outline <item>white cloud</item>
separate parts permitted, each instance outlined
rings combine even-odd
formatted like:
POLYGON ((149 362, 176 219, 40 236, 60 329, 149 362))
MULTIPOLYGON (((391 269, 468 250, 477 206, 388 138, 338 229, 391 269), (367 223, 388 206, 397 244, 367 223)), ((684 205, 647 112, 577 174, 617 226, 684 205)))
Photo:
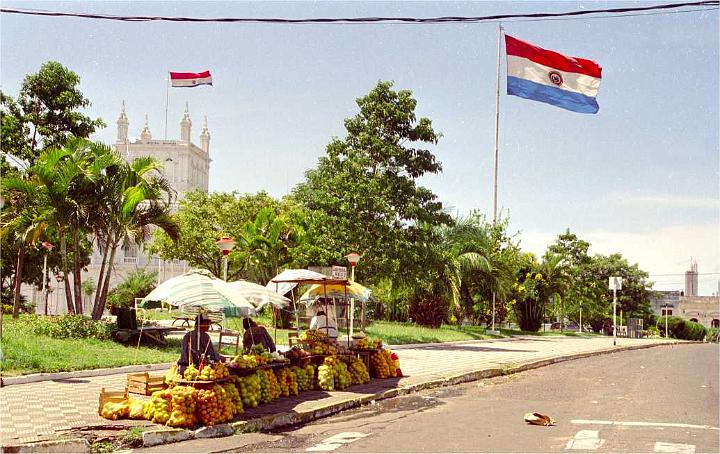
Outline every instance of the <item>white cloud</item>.
MULTIPOLYGON (((642 232, 621 232, 605 230, 583 231, 573 231, 579 238, 591 243, 590 254, 606 254, 619 253, 632 264, 637 263, 640 268, 651 274, 650 279, 656 282, 655 290, 684 290, 684 273, 688 268, 691 258, 698 262, 699 295, 711 295, 718 290, 718 282, 720 274, 702 274, 706 273, 720 273, 720 225, 683 225, 682 226, 660 227, 642 232), (672 276, 657 276, 662 275, 673 274, 672 276)), ((520 236, 522 249, 541 255, 550 243, 557 237, 557 233, 523 232, 520 236)))

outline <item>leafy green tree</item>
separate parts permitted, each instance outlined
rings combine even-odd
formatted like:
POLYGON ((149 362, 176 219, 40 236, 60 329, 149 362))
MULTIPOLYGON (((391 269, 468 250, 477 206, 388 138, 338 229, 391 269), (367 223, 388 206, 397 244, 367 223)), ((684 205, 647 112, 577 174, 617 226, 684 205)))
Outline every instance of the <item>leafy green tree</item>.
POLYGON ((567 276, 562 294, 555 301, 556 305, 553 309, 558 320, 564 324, 567 314, 579 314, 579 309, 582 304, 584 318, 589 324, 591 319, 601 317, 604 312, 604 304, 599 302, 598 285, 593 276, 590 266, 592 262, 592 258, 589 254, 590 243, 579 238, 568 229, 558 236, 554 243, 549 245, 545 255, 562 257, 564 271, 567 276))
POLYGON ((596 287, 602 289, 600 299, 606 303, 608 317, 612 312, 612 291, 608 289, 608 281, 610 276, 619 276, 623 278, 622 289, 617 292, 617 309, 619 317, 621 311, 625 320, 629 317, 640 318, 644 320, 644 326, 649 326, 654 323, 656 317, 652 310, 650 302, 653 295, 652 282, 648 281, 649 274, 639 268, 638 264, 631 265, 619 252, 608 256, 600 255, 595 255, 590 267, 596 283, 596 287))
POLYGON ((385 277, 415 272, 423 264, 413 261, 413 256, 422 254, 413 251, 430 242, 429 229, 422 228, 423 223, 432 226, 452 223, 452 219, 443 210, 442 204, 430 190, 419 185, 417 180, 424 175, 439 173, 443 169, 428 147, 436 145, 440 136, 433 128, 429 118, 417 118, 415 112, 417 102, 408 90, 393 91, 391 82, 380 81, 365 97, 357 99, 359 114, 345 120, 346 138, 334 138, 326 148, 326 155, 320 158, 317 167, 306 172, 306 180, 293 190, 297 200, 310 210, 308 214, 307 240, 303 248, 303 259, 316 265, 330 265, 345 262, 343 256, 352 250, 364 257, 356 269, 365 282, 377 281, 385 277))
POLYGON ((618 292, 618 312, 622 310, 624 316, 643 318, 647 327, 655 320, 650 305, 652 283, 648 281, 648 274, 639 268, 637 264, 631 265, 619 254, 589 256, 590 243, 579 238, 568 230, 548 247, 548 254, 554 254, 563 257, 567 277, 562 305, 556 309, 562 321, 566 318, 579 322, 579 312, 582 305, 583 321, 588 323, 598 332, 612 315, 612 293, 608 288, 608 277, 613 276, 620 276, 624 279, 622 291, 618 292))
POLYGON ((101 119, 93 119, 83 114, 81 110, 90 107, 91 103, 78 88, 80 79, 78 75, 57 62, 50 61, 43 64, 38 72, 26 75, 16 101, 5 93, 0 93, 0 144, 4 152, 2 159, 6 166, 4 154, 10 155, 16 164, 22 164, 26 168, 32 165, 43 150, 63 147, 70 136, 87 138, 99 128, 106 126, 101 119))
POLYGON ((264 284, 276 274, 279 269, 293 263, 296 259, 294 250, 303 238, 303 216, 292 200, 277 201, 264 192, 255 194, 219 193, 207 194, 201 191, 191 191, 181 201, 176 217, 182 240, 176 243, 162 232, 156 232, 150 247, 150 252, 159 254, 165 259, 187 260, 191 266, 208 269, 216 276, 223 277, 223 263, 222 254, 216 243, 220 236, 228 235, 237 243, 228 256, 228 280, 246 279, 264 284))

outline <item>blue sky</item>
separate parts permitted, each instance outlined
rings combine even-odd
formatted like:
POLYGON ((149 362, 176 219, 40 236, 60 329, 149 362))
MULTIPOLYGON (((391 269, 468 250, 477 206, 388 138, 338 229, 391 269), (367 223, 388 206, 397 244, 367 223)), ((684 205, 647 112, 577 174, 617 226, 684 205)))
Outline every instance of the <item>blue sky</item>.
MULTIPOLYGON (((344 136, 343 119, 356 113, 355 99, 367 93, 378 80, 394 80, 396 88, 412 90, 418 102, 417 114, 429 117, 444 136, 433 150, 445 169, 442 174, 422 179, 448 207, 461 215, 474 208, 491 215, 497 37, 497 23, 422 25, 314 25, 126 23, 67 18, 44 18, 3 14, 0 18, 0 80, 3 91, 15 96, 26 73, 36 72, 44 61, 57 60, 80 75, 82 92, 94 103, 88 111, 109 125, 94 138, 113 144, 120 104, 125 99, 132 137, 139 135, 146 113, 154 138, 164 138, 166 71, 212 71, 214 87, 170 90, 168 138, 177 138, 184 104, 188 101, 196 143, 205 114, 212 134, 210 191, 268 192, 279 197, 288 192, 318 160, 332 136, 344 136)), ((585 115, 501 94, 499 204, 525 249, 539 254, 566 227, 592 244, 591 253, 619 253, 652 274, 658 289, 681 289, 691 257, 698 262, 701 295, 717 293, 720 277, 719 110, 719 32, 718 9, 704 11, 592 19, 502 22, 506 33, 544 48, 597 61, 603 68, 598 115, 585 115)), ((478 16, 502 13, 549 12, 645 5, 651 2, 143 2, 23 2, 4 0, 2 6, 111 14, 228 17, 478 16)), ((505 77, 502 65, 501 93, 505 77)))

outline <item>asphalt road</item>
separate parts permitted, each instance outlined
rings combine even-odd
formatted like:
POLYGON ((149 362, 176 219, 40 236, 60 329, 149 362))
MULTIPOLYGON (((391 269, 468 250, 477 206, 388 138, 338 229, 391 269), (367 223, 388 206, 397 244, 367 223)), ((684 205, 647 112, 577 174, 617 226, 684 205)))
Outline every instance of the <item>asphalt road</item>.
POLYGON ((326 418, 301 427, 294 427, 268 434, 249 434, 210 440, 198 440, 147 450, 156 452, 172 448, 174 452, 560 452, 675 452, 720 453, 720 433, 718 384, 720 349, 717 344, 690 344, 628 351, 565 362, 513 375, 432 390, 383 401, 326 418), (551 416, 557 424, 550 427, 527 425, 522 418, 526 412, 538 412, 551 416))

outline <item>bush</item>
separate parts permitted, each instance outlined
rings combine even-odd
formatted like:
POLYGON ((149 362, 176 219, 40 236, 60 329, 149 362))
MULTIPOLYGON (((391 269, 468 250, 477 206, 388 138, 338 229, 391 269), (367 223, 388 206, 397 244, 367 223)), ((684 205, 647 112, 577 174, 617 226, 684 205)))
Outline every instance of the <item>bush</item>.
POLYGON ((94 321, 87 317, 80 315, 44 316, 39 316, 31 314, 21 321, 26 325, 28 330, 37 335, 43 335, 55 338, 93 338, 102 340, 109 339, 114 325, 103 321, 94 321))
MULTIPOLYGON (((702 324, 683 319, 675 316, 667 317, 667 329, 670 336, 677 339, 690 340, 704 340, 707 330, 702 324)), ((666 317, 658 317, 657 327, 662 335, 665 336, 666 317)))
POLYGON ((447 303, 443 301, 440 297, 425 292, 421 292, 414 296, 409 307, 409 316, 414 323, 425 326, 436 328, 449 321, 447 303))
POLYGON ((649 336, 660 336, 660 331, 657 326, 649 326, 647 331, 649 336))
POLYGON ((719 331, 717 327, 715 327, 707 330, 706 339, 710 342, 716 342, 718 339, 718 331, 719 331))

